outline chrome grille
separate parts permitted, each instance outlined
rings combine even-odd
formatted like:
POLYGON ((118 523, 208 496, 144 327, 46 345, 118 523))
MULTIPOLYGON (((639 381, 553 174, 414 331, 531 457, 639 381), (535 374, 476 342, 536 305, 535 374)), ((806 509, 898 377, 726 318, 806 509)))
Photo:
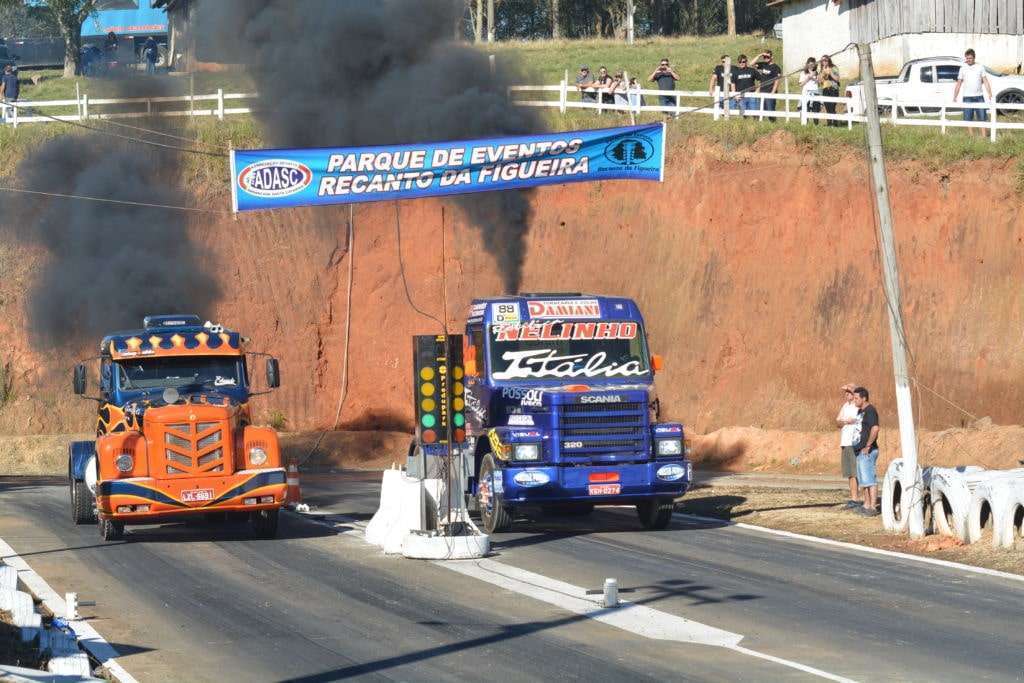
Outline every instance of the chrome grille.
POLYGON ((225 472, 225 426, 218 422, 203 422, 196 424, 171 424, 166 426, 163 452, 165 460, 164 470, 168 476, 192 476, 225 472))

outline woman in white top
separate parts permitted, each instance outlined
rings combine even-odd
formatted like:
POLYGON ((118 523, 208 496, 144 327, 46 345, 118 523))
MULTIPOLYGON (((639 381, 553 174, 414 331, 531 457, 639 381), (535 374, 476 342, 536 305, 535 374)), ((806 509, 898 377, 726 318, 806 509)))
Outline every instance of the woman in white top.
POLYGON ((641 87, 635 78, 630 78, 627 89, 627 93, 630 107, 636 112, 640 112, 640 107, 644 105, 644 99, 641 93, 641 87))
POLYGON ((617 72, 614 76, 611 84, 608 90, 614 95, 614 104, 618 106, 628 107, 627 88, 627 83, 624 78, 622 72, 617 72))
MULTIPOLYGON (((821 103, 817 101, 813 101, 809 98, 821 94, 816 60, 812 57, 807 59, 805 66, 799 77, 799 83, 801 87, 801 93, 802 97, 801 106, 805 111, 817 113, 821 111, 821 103)), ((818 119, 814 119, 815 126, 819 123, 818 119)))

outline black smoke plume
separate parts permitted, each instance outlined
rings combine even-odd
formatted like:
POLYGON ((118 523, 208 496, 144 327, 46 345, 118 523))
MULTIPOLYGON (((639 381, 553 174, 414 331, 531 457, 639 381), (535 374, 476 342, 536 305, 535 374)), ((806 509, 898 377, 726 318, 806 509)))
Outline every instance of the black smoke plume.
MULTIPOLYGON (((352 146, 412 143, 537 132, 544 128, 537 114, 508 105, 505 89, 516 76, 503 67, 493 76, 486 54, 453 41, 453 30, 466 4, 460 0, 221 0, 199 3, 196 21, 200 57, 247 64, 255 78, 261 97, 259 117, 269 142, 276 146, 299 147, 352 146)), ((495 257, 509 292, 518 291, 530 215, 528 196, 522 190, 460 196, 457 200, 480 230, 485 247, 495 257)))
MULTIPOLYGON (((166 209, 27 195, 3 196, 5 208, 0 226, 0 237, 42 247, 47 255, 29 288, 27 303, 33 341, 48 346, 95 341, 111 330, 140 327, 143 316, 150 313, 204 312, 220 296, 216 281, 204 271, 202 252, 190 239, 187 229, 190 216, 166 209)), ((31 190, 185 207, 194 202, 180 190, 179 152, 162 151, 92 132, 52 138, 33 150, 18 164, 14 177, 20 186, 31 190)))

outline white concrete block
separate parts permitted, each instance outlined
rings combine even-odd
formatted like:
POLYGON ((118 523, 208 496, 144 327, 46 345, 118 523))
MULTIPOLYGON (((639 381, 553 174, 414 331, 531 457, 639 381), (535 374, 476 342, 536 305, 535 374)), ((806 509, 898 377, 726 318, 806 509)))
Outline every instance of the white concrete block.
POLYGON ((91 674, 89 659, 86 654, 81 652, 76 654, 60 657, 54 657, 50 659, 47 666, 47 670, 55 675, 68 676, 78 676, 88 678, 91 674))
POLYGON ((17 571, 12 567, 6 565, 0 564, 0 591, 5 590, 16 590, 17 586, 17 571))
POLYGON ((425 496, 436 516, 436 501, 440 498, 442 491, 442 481, 435 479, 428 479, 423 481, 409 477, 400 470, 393 469, 383 472, 380 506, 378 510, 367 526, 365 533, 366 540, 370 543, 381 547, 387 554, 401 554, 403 541, 409 531, 424 529, 427 523, 426 514, 428 507, 425 503, 425 496))

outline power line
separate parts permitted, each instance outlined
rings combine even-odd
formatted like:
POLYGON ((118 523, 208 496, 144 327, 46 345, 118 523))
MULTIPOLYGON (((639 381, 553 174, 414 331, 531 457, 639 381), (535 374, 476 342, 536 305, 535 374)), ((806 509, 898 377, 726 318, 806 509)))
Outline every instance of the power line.
POLYGON ((219 214, 230 214, 228 210, 217 210, 192 207, 169 205, 94 197, 89 196, 48 192, 1 186, 0 191, 69 199, 73 199, 142 207, 219 214))

